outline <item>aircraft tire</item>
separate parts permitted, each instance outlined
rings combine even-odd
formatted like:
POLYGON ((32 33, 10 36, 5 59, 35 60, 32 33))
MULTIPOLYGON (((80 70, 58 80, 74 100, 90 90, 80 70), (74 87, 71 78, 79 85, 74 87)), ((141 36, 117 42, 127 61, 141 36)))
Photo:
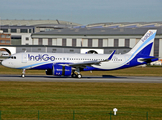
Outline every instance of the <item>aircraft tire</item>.
POLYGON ((76 74, 72 74, 71 76, 72 78, 76 78, 78 76, 76 74))
POLYGON ((79 74, 77 76, 79 79, 83 77, 81 76, 83 75, 79 74))
POLYGON ((23 78, 26 76, 23 74, 20 76, 23 78))

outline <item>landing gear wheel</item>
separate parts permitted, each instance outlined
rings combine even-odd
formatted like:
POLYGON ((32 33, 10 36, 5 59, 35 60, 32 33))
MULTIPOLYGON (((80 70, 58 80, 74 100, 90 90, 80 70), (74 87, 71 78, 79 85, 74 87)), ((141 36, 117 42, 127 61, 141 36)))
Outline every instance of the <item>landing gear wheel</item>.
POLYGON ((76 78, 78 76, 76 74, 72 74, 71 76, 72 78, 76 78))
POLYGON ((23 78, 26 76, 23 74, 20 76, 23 78))
POLYGON ((21 76, 23 79, 25 76, 25 72, 26 70, 24 68, 21 76))
POLYGON ((82 78, 82 75, 80 74, 77 75, 78 78, 82 78))

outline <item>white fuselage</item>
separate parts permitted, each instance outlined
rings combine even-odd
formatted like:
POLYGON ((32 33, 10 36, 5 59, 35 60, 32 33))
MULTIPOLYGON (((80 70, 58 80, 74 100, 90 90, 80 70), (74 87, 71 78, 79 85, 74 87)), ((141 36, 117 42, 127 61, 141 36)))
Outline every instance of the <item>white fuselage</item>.
MULTIPOLYGON (((9 58, 8 60, 5 60, 5 63, 2 63, 7 67, 21 69, 30 69, 35 67, 38 66, 50 63, 54 63, 52 64, 59 63, 65 64, 74 63, 81 63, 87 61, 101 61, 107 59, 109 56, 109 54, 75 54, 57 53, 20 53, 12 55, 13 58, 9 58)), ((117 55, 115 54, 110 61, 106 62, 103 62, 99 65, 91 65, 94 67, 100 69, 110 70, 111 69, 115 69, 121 66, 125 63, 126 59, 130 58, 129 57, 128 55, 117 55)))

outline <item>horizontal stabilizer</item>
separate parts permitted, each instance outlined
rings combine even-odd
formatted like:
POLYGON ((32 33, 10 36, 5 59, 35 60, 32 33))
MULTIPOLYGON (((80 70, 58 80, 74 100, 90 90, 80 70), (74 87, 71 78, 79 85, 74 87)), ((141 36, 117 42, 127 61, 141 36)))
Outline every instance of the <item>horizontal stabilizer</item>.
POLYGON ((147 63, 150 63, 159 59, 155 57, 151 58, 145 58, 140 60, 147 63))

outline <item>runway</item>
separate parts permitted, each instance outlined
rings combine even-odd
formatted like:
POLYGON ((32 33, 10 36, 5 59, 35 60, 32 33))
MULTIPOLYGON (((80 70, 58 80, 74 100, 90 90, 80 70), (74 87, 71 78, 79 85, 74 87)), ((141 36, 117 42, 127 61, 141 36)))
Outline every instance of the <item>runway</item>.
POLYGON ((25 78, 23 78, 19 75, 0 75, 0 81, 11 81, 28 82, 102 82, 109 83, 107 82, 112 83, 162 83, 162 77, 143 77, 127 76, 113 76, 109 75, 101 76, 83 76, 81 79, 68 77, 49 76, 43 75, 26 75, 25 78))

